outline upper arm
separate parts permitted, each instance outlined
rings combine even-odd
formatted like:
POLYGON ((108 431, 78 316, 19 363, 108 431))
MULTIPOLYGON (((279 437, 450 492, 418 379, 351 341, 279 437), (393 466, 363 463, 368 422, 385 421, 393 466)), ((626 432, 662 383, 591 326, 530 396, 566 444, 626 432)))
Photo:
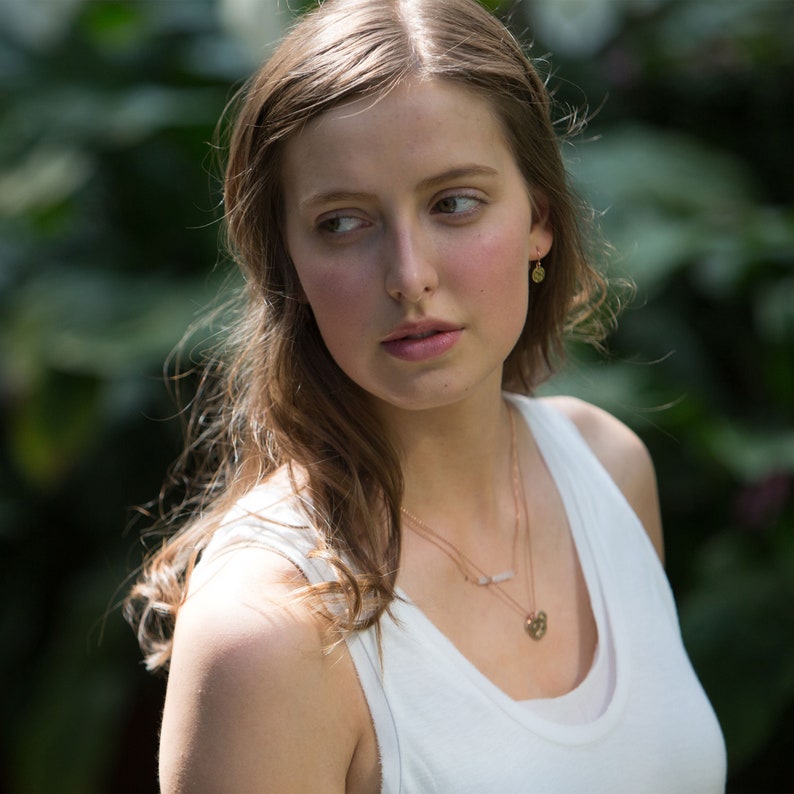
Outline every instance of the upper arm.
POLYGON ((161 789, 165 792, 344 791, 347 771, 358 739, 360 698, 350 689, 357 679, 345 652, 324 654, 320 627, 307 608, 282 603, 291 586, 270 582, 257 589, 246 586, 256 557, 269 552, 250 550, 229 555, 228 567, 189 596, 178 615, 161 733, 160 756, 161 789))
POLYGON ((653 464, 647 448, 638 436, 624 424, 610 414, 581 400, 570 397, 554 397, 549 401, 571 419, 602 464, 616 483, 639 518, 660 559, 664 564, 664 544, 656 478, 653 464))

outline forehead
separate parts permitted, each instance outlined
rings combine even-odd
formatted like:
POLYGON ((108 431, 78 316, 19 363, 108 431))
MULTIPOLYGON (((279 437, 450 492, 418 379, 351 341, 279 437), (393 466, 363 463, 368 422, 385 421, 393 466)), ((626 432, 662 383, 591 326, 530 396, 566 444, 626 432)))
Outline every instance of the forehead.
POLYGON ((513 161, 500 121, 491 104, 478 93, 464 86, 450 81, 431 79, 404 82, 385 94, 357 98, 326 111, 289 139, 285 146, 283 179, 286 192, 308 180, 315 182, 321 178, 355 181, 381 172, 396 176, 427 176, 426 171, 440 165, 461 162, 479 163, 501 170, 513 161))

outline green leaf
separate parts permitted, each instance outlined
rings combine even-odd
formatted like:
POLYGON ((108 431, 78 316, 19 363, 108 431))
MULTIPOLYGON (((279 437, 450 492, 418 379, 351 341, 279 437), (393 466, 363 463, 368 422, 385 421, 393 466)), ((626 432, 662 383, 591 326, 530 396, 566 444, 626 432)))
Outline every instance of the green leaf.
POLYGON ((49 371, 21 401, 12 406, 9 415, 10 422, 9 443, 11 457, 26 480, 45 490, 49 489, 64 477, 97 438, 101 431, 98 419, 101 386, 98 379, 49 371))
POLYGON ((685 217, 691 213, 714 216, 752 207, 758 192, 755 180, 745 166, 735 157, 705 145, 686 135, 631 125, 604 130, 596 146, 578 149, 580 160, 570 163, 573 173, 597 207, 615 207, 616 213, 636 205, 656 207, 685 217))
POLYGON ((703 440, 712 455, 738 479, 747 482, 757 481, 773 473, 784 472, 794 474, 794 430, 763 430, 733 424, 717 424, 703 430, 703 440))
POLYGON ((22 161, 0 172, 0 217, 11 218, 50 208, 62 202, 82 187, 90 177, 94 168, 92 157, 80 148, 45 144, 31 150, 22 161))

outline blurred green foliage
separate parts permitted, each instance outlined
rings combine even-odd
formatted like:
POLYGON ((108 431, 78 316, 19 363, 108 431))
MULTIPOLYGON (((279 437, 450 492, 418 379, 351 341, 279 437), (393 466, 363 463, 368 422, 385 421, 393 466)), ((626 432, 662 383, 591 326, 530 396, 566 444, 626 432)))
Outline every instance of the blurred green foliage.
MULTIPOLYGON (((167 465, 179 450, 180 426, 161 376, 163 361, 224 280, 218 260, 218 190, 214 127, 233 91, 290 20, 271 0, 0 0, 0 397, 3 413, 0 465, 0 626, 6 649, 1 663, 4 703, 0 789, 18 791, 154 791, 156 729, 162 684, 142 673, 133 637, 113 607, 123 591, 123 578, 141 559, 135 530, 125 535, 131 507, 155 497, 167 465)), ((656 459, 666 526, 669 575, 677 596, 686 645, 727 735, 732 791, 794 791, 790 759, 794 746, 794 214, 790 189, 794 173, 788 105, 794 92, 794 4, 777 0, 529 0, 496 6, 533 40, 533 57, 552 53, 550 83, 561 103, 597 106, 588 139, 564 150, 579 184, 603 215, 602 226, 617 250, 612 268, 635 279, 638 293, 604 357, 574 349, 574 363, 549 388, 581 395, 613 411, 640 432, 656 459)))

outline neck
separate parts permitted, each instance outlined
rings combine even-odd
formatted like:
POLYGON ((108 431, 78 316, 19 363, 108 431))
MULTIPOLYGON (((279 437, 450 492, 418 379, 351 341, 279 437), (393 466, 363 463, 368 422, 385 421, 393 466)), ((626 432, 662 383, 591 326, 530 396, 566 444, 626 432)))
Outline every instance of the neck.
POLYGON ((387 424, 401 455, 405 486, 403 503, 406 508, 449 538, 468 544, 482 539, 484 532, 492 538, 494 534, 509 534, 513 532, 515 511, 512 489, 511 433, 509 409, 500 392, 488 399, 480 399, 429 411, 413 412, 395 412, 388 417, 387 424))

